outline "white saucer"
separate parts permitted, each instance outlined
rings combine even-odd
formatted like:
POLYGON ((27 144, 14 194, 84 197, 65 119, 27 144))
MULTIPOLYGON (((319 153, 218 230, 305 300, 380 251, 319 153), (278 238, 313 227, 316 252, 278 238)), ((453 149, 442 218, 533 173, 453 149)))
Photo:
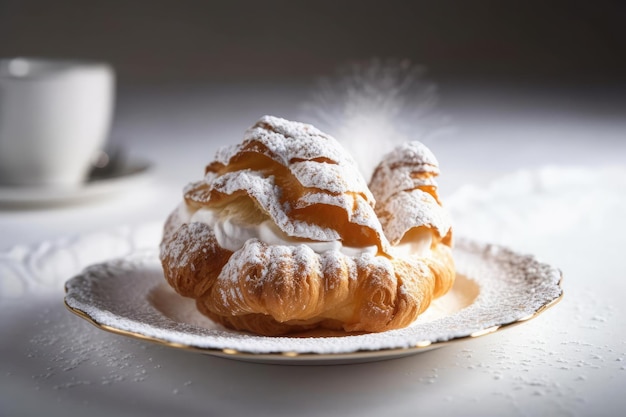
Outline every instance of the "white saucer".
POLYGON ((110 169, 94 170, 85 183, 77 187, 69 188, 43 187, 28 187, 12 186, 0 184, 0 205, 9 206, 50 206, 78 202, 124 192, 134 188, 146 180, 150 170, 150 164, 144 161, 133 160, 118 163, 110 169))
POLYGON ((395 358, 418 353, 452 342, 489 334, 511 325, 527 321, 558 301, 562 295, 560 271, 529 256, 516 253, 503 247, 481 244, 467 240, 460 240, 455 249, 457 279, 453 288, 447 295, 439 299, 415 322, 407 328, 375 334, 317 333, 300 334, 287 337, 266 337, 230 330, 214 323, 197 311, 193 300, 181 297, 166 285, 161 266, 155 253, 136 253, 120 259, 91 267, 66 283, 66 304, 71 311, 104 330, 181 349, 197 351, 211 355, 261 363, 302 364, 332 364, 364 362, 395 358))

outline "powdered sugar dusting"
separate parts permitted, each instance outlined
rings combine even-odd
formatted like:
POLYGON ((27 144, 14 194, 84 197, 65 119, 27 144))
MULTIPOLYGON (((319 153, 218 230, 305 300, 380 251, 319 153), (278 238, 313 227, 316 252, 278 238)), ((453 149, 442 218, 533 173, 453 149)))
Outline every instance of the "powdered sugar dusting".
POLYGON ((431 195, 418 189, 407 192, 400 193, 390 198, 384 206, 384 212, 381 216, 381 220, 385 226, 385 233, 392 244, 398 243, 409 229, 416 227, 426 226, 435 230, 439 237, 443 239, 450 229, 450 220, 446 211, 442 209, 431 195))
POLYGON ((410 142, 398 146, 391 152, 385 156, 374 172, 370 185, 371 190, 380 204, 375 208, 383 226, 385 234, 392 244, 397 244, 410 229, 425 226, 435 231, 440 240, 448 235, 451 224, 446 212, 441 206, 438 200, 437 187, 434 177, 439 173, 438 162, 430 150, 420 142, 410 142))
POLYGON ((439 174, 438 162, 430 150, 424 145, 419 142, 409 142, 401 145, 395 148, 389 154, 385 155, 375 170, 369 185, 371 190, 379 201, 386 201, 391 195, 400 191, 409 191, 418 187, 427 186, 437 187, 437 183, 433 178, 439 174))
POLYGON ((351 165, 355 164, 352 159, 348 156, 336 140, 330 136, 323 133, 313 126, 308 124, 294 122, 272 116, 263 116, 257 123, 245 132, 242 144, 221 148, 216 155, 216 160, 225 165, 238 153, 244 150, 259 151, 250 147, 256 142, 264 146, 263 153, 280 164, 286 166, 293 162, 304 160, 324 159, 334 163, 347 163, 351 165))
POLYGON ((275 183, 274 176, 265 176, 258 171, 242 170, 243 171, 230 172, 218 177, 211 185, 217 191, 230 195, 238 191, 244 191, 257 202, 260 207, 269 215, 279 228, 290 236, 311 239, 319 241, 332 241, 341 238, 337 231, 314 224, 291 219, 288 214, 292 208, 290 204, 281 202, 280 198, 282 194, 281 190, 275 183))
POLYGON ((316 188, 336 194, 350 192, 354 192, 363 193, 369 203, 373 202, 373 198, 362 176, 355 170, 353 166, 348 165, 328 164, 321 169, 320 163, 312 161, 293 162, 290 166, 290 170, 302 185, 307 188, 316 188))
POLYGON ((409 140, 426 140, 431 136, 441 133, 441 129, 448 123, 443 116, 434 111, 437 99, 436 86, 423 78, 424 68, 414 65, 409 60, 384 60, 374 59, 368 62, 353 63, 339 70, 335 77, 322 80, 311 101, 306 106, 303 116, 339 139, 355 158, 364 174, 369 177, 380 158, 380 154, 388 152, 395 146, 409 140))
POLYGON ((206 243, 213 235, 212 230, 205 224, 197 222, 192 222, 187 225, 188 233, 180 238, 171 242, 167 248, 170 253, 170 260, 175 263, 170 267, 181 267, 190 263, 190 257, 196 252, 203 249, 203 247, 206 243))
MULTIPOLYGON (((90 269, 68 282, 67 302, 72 308, 84 312, 95 321, 112 327, 169 342, 206 349, 233 349, 244 352, 269 353, 290 351, 304 353, 346 353, 364 350, 407 348, 427 340, 434 343, 466 336, 494 326, 506 324, 528 317, 561 295, 559 271, 528 256, 518 254, 503 248, 460 240, 455 255, 460 273, 474 280, 480 289, 480 295, 474 303, 465 309, 433 321, 423 323, 417 322, 408 328, 386 332, 345 337, 317 338, 264 337, 218 328, 207 328, 173 321, 161 313, 146 296, 155 286, 161 285, 163 277, 155 255, 152 259, 134 258, 107 263, 90 269)), ((321 268, 328 267, 327 260, 321 263, 321 268)), ((245 258, 250 259, 254 254, 249 252, 245 258)))
POLYGON ((385 157, 386 163, 391 166, 397 166, 422 167, 419 171, 430 172, 437 174, 439 173, 438 162, 435 156, 430 149, 420 142, 416 141, 401 143, 385 157))
POLYGON ((347 222, 367 228, 373 232, 367 244, 385 248, 387 243, 373 208, 374 199, 351 157, 344 151, 337 141, 309 125, 269 116, 265 116, 246 132, 243 143, 217 151, 216 160, 206 168, 209 173, 203 181, 195 183, 185 189, 185 198, 193 204, 208 207, 223 204, 224 196, 239 196, 244 193, 254 200, 262 211, 266 213, 284 233, 290 236, 322 242, 344 240, 343 231, 318 225, 315 218, 304 220, 298 216, 298 210, 317 205, 330 205, 342 208, 346 213, 347 222), (239 166, 234 161, 241 164, 249 155, 260 155, 249 164, 262 164, 265 158, 277 162, 283 169, 267 162, 261 167, 239 166), (297 190, 292 190, 293 186, 282 186, 289 174, 298 185, 297 190), (290 170, 286 174, 284 168, 290 170))
MULTIPOLYGON (((391 189, 389 201, 381 202, 382 212, 375 213, 372 195, 352 160, 333 139, 307 125, 266 116, 248 131, 242 144, 219 151, 215 160, 207 166, 205 180, 186 189, 185 199, 190 210, 211 212, 207 222, 215 231, 216 239, 205 236, 204 241, 217 241, 217 247, 233 252, 215 269, 217 280, 202 295, 193 295, 202 311, 224 317, 259 321, 262 314, 280 323, 298 320, 329 319, 320 326, 341 324, 348 331, 381 331, 387 328, 404 327, 429 304, 433 293, 438 295, 448 290, 453 280, 453 263, 446 257, 442 262, 448 270, 415 270, 403 265, 396 271, 390 259, 392 250, 383 231, 382 220, 393 233, 397 244, 410 228, 426 226, 437 231, 443 228, 435 190, 429 190, 432 195, 421 190, 391 189), (323 302, 310 301, 332 276, 321 275, 320 256, 338 249, 345 255, 354 257, 359 277, 363 277, 366 296, 363 309, 357 303, 360 292, 359 288, 347 286, 346 272, 337 262, 339 276, 348 291, 342 291, 341 302, 322 310, 323 302), (421 309, 402 302, 390 307, 396 301, 387 302, 387 293, 397 293, 397 275, 417 274, 425 289, 414 287, 415 292, 428 291, 421 309), (248 233, 249 229, 268 224, 287 237, 275 238, 270 229, 262 229, 260 233, 248 233), (211 219, 222 212, 235 219, 213 224, 211 219), (230 242, 228 230, 241 230, 232 234, 242 238, 230 242), (437 276, 436 285, 429 286, 426 277, 437 276), (246 226, 237 229, 240 219, 246 219, 246 226), (320 249, 322 242, 338 244, 320 249), (408 201, 399 213, 396 206, 408 201), (348 309, 363 311, 362 317, 348 309)), ((427 148, 417 142, 401 146, 390 154, 381 164, 391 170, 402 169, 411 177, 415 174, 435 175, 438 171, 434 157, 427 148)), ((170 251, 166 249, 162 254, 168 282, 173 281, 168 258, 182 256, 177 250, 170 251)), ((423 251, 396 251, 393 255, 412 257, 430 256, 430 246, 423 251)), ((231 324, 233 328, 255 329, 260 334, 277 334, 277 332, 259 331, 256 325, 231 324)), ((447 233, 447 229, 440 232, 434 244, 430 234, 425 241, 434 248, 447 233)), ((183 242, 196 257, 200 247, 186 244, 186 238, 183 242)), ((188 257, 174 261, 181 266, 190 264, 188 257)), ((189 292, 173 285, 180 294, 190 296, 189 292)), ((189 221, 193 223, 202 216, 192 215, 189 221)), ((310 321, 304 325, 311 326, 319 323, 310 321)), ((190 228, 182 233, 195 233, 190 228)))
POLYGON ((292 252, 292 258, 294 262, 298 267, 300 273, 305 276, 322 276, 320 268, 320 261, 311 248, 303 244, 293 247, 292 252), (316 260, 315 262, 309 262, 312 258, 316 260))

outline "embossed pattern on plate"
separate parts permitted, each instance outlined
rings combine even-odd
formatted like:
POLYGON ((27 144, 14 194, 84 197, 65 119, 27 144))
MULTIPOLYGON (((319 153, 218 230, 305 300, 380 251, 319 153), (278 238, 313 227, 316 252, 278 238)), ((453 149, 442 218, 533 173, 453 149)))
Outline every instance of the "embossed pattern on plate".
POLYGON ((560 271, 527 255, 518 254, 504 247, 478 243, 468 240, 459 240, 454 251, 458 274, 455 284, 450 292, 434 302, 422 316, 407 328, 382 333, 356 334, 318 332, 279 337, 264 337, 222 328, 197 312, 193 300, 181 297, 165 284, 160 264, 154 252, 139 252, 118 260, 92 266, 66 283, 66 304, 71 311, 102 329, 120 334, 163 344, 171 347, 193 350, 213 355, 254 362, 296 364, 327 364, 350 363, 389 359, 425 351, 453 341, 486 335, 508 326, 524 322, 536 316, 557 302, 563 296, 560 271))

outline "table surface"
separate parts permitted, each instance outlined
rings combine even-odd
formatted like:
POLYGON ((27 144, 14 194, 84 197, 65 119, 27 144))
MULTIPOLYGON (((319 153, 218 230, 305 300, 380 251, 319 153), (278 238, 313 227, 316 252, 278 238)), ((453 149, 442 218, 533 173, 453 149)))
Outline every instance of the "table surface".
MULTIPOLYGON (((509 330, 405 358, 357 365, 295 367, 246 363, 180 351, 103 332, 70 315, 62 306, 62 282, 48 292, 31 293, 28 289, 10 297, 0 295, 0 415, 85 415, 287 415, 400 415, 431 414, 496 415, 619 415, 626 407, 626 328, 622 325, 626 310, 620 296, 626 292, 626 277, 620 263, 626 243, 626 95, 613 89, 510 89, 450 85, 442 90, 439 110, 448 120, 423 139, 438 157, 441 166, 440 189, 458 225, 457 234, 500 243, 534 255, 560 268, 565 274, 563 301, 534 320, 509 330)), ((24 258, 47 245, 87 236, 106 245, 106 235, 161 222, 180 200, 182 187, 198 177, 219 146, 239 141, 243 131, 264 113, 299 119, 312 90, 304 85, 237 85, 182 87, 136 87, 120 91, 111 143, 123 150, 129 160, 140 159, 152 162, 151 178, 128 193, 71 204, 42 207, 0 206, 0 251, 24 258)), ((0 284, 7 271, 0 268, 0 284)))

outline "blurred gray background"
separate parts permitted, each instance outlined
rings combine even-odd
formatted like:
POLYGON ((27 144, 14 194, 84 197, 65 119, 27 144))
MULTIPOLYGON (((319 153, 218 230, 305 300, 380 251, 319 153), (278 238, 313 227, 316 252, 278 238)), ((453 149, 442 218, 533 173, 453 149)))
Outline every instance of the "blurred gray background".
POLYGON ((439 81, 539 84, 623 84, 626 80, 626 3, 618 1, 498 1, 494 0, 462 1, 439 0, 417 1, 326 0, 308 1, 267 0, 263 1, 205 1, 195 0, 163 1, 0 0, 0 56, 21 56, 78 57, 105 60, 113 63, 118 72, 120 85, 143 83, 188 83, 234 81, 298 81, 329 73, 338 65, 348 61, 368 59, 374 56, 405 58, 427 65, 431 77, 439 81))

